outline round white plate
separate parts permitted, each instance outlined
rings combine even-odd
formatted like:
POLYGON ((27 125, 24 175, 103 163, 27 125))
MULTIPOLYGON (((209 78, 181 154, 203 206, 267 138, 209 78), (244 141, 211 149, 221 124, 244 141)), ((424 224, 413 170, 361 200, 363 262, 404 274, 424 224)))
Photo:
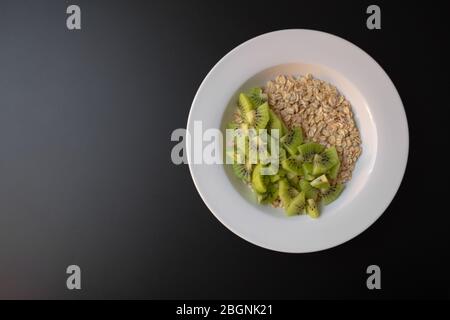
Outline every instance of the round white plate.
POLYGON ((330 34, 309 30, 283 30, 262 35, 248 41, 235 48, 219 61, 204 79, 193 101, 188 119, 187 128, 194 141, 194 121, 201 121, 203 130, 210 128, 224 129, 235 107, 237 94, 254 86, 262 86, 279 74, 299 75, 309 73, 316 77, 334 84, 352 104, 354 115, 361 134, 363 152, 357 163, 353 177, 338 200, 323 208, 320 218, 314 220, 305 215, 293 217, 285 217, 281 209, 258 205, 248 188, 235 177, 226 165, 193 164, 193 144, 187 144, 187 156, 192 177, 199 193, 211 212, 229 229, 246 240, 259 246, 277 251, 297 253, 318 251, 338 245, 351 239, 369 227, 384 211, 392 200, 400 185, 407 162, 409 142, 407 122, 402 102, 392 82, 379 65, 366 53, 348 41, 330 34))

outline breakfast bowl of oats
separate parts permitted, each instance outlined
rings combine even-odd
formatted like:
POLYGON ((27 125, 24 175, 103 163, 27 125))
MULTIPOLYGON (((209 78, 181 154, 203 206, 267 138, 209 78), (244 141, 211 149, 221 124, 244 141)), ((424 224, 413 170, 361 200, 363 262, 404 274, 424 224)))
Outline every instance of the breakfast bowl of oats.
POLYGON ((217 149, 223 162, 197 163, 193 156, 196 146, 188 143, 187 154, 190 171, 197 189, 208 208, 226 227, 249 242, 272 250, 296 253, 324 250, 350 240, 370 226, 385 210, 393 198, 400 184, 406 166, 409 142, 407 122, 402 103, 393 83, 379 65, 361 49, 343 39, 326 33, 309 30, 284 30, 266 34, 252 39, 237 47, 220 60, 203 81, 194 99, 189 116, 187 128, 192 137, 200 123, 204 130, 215 129, 222 134, 215 135, 216 139, 222 138, 217 149))

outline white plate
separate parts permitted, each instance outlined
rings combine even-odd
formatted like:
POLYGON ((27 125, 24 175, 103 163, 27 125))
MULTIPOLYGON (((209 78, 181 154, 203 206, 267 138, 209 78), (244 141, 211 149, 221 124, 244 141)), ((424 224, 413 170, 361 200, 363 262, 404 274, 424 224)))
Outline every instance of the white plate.
POLYGON ((246 42, 231 51, 214 66, 200 86, 192 104, 187 125, 188 130, 192 135, 195 121, 202 121, 203 128, 222 128, 230 120, 239 91, 262 85, 279 74, 300 74, 311 73, 316 77, 334 84, 351 103, 362 138, 363 153, 358 161, 351 180, 338 200, 323 208, 321 218, 314 220, 306 216, 285 217, 281 209, 258 205, 248 188, 235 178, 227 166, 220 165, 192 164, 192 152, 190 144, 187 149, 190 171, 198 191, 211 212, 229 229, 246 240, 262 247, 278 251, 296 253, 317 251, 333 247, 351 239, 369 227, 384 211, 392 200, 399 187, 406 167, 409 143, 407 121, 401 100, 392 82, 379 65, 366 53, 348 41, 326 33, 309 30, 283 30, 262 35, 246 42))

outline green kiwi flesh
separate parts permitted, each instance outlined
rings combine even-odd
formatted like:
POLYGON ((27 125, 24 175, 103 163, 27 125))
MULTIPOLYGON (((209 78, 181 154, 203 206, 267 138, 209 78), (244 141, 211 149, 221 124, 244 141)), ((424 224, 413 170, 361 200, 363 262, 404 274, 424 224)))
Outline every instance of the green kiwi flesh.
POLYGON ((306 213, 312 218, 318 218, 320 214, 320 212, 315 200, 313 199, 307 199, 306 206, 306 213))
POLYGON ((305 200, 305 196, 304 192, 300 192, 295 198, 293 198, 289 205, 285 210, 287 215, 289 216, 301 214, 304 212, 306 202, 305 200))
POLYGON ((327 190, 321 194, 322 202, 326 205, 330 204, 338 198, 342 192, 344 188, 345 187, 341 184, 336 184, 338 185, 332 186, 327 190))
POLYGON ((312 174, 313 170, 313 164, 307 162, 303 164, 303 167, 304 177, 307 181, 311 181, 315 179, 316 177, 312 174))
POLYGON ((311 186, 310 182, 304 179, 299 180, 299 184, 300 190, 304 192, 307 199, 312 199, 317 200, 318 194, 319 194, 319 190, 311 186))
POLYGON ((326 176, 327 175, 322 175, 312 181, 311 182, 311 186, 318 189, 325 190, 329 188, 330 186, 330 184, 326 176))
POLYGON ((252 171, 252 165, 248 163, 241 164, 237 163, 233 163, 232 165, 233 171, 237 177, 245 181, 245 182, 249 182, 251 177, 252 171))
POLYGON ((324 151, 325 147, 322 145, 317 143, 309 142, 311 143, 306 143, 301 145, 298 147, 299 153, 301 157, 304 162, 311 162, 316 154, 319 154, 324 151))
POLYGON ((259 106, 265 102, 266 100, 267 102, 267 94, 263 93, 263 91, 261 88, 257 87, 253 88, 248 91, 248 97, 251 102, 253 106, 259 106))
POLYGON ((262 166, 261 164, 257 164, 253 170, 252 175, 252 185, 256 192, 260 193, 261 194, 267 192, 267 188, 266 181, 267 176, 263 176, 261 173, 262 166))
POLYGON ((303 142, 303 135, 301 129, 297 128, 295 128, 292 130, 280 139, 281 142, 287 151, 292 155, 296 155, 298 152, 298 146, 302 144, 303 142))
POLYGON ((289 190, 290 188, 289 182, 284 178, 282 178, 279 182, 279 196, 282 203, 283 207, 287 208, 292 200, 291 195, 289 190))
POLYGON ((278 137, 280 138, 284 136, 287 132, 288 131, 283 121, 279 118, 275 112, 270 109, 269 112, 269 122, 268 127, 272 130, 276 129, 279 130, 278 133, 278 137))
POLYGON ((339 162, 331 168, 328 173, 328 177, 333 180, 337 178, 340 168, 340 162, 339 162))
POLYGON ((331 147, 329 148, 328 148, 320 154, 316 154, 314 157, 313 162, 313 175, 318 175, 326 173, 326 172, 339 162, 339 159, 335 147, 331 147))
POLYGON ((269 113, 269 106, 267 102, 266 102, 261 105, 257 107, 254 114, 254 118, 252 122, 253 126, 254 124, 255 129, 262 129, 266 128, 270 118, 269 113))
POLYGON ((273 202, 278 196, 279 188, 278 184, 272 184, 267 188, 267 192, 263 194, 258 194, 257 197, 258 203, 265 204, 269 204, 273 202))
POLYGON ((303 169, 301 161, 300 161, 295 157, 290 157, 282 161, 281 162, 282 168, 289 172, 291 172, 299 175, 303 175, 303 169))

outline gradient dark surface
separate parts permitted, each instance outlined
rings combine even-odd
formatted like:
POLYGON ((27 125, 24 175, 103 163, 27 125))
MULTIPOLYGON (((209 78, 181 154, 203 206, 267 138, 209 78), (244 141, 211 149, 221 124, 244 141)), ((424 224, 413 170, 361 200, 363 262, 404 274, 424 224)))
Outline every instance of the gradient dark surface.
MULTIPOLYGON (((444 68, 444 14, 443 8, 379 3, 382 9, 382 30, 368 31, 365 25, 367 2, 340 2, 278 1, 275 9, 260 2, 247 2, 83 1, 0 1, 0 298, 220 298, 449 298, 449 217, 445 197, 448 187, 429 186, 434 174, 430 169, 441 169, 427 150, 440 150, 445 142, 432 137, 449 137, 444 111, 449 107, 442 94, 448 92, 444 68), (379 220, 360 236, 338 247, 318 253, 296 255, 273 252, 249 244, 226 229, 206 208, 193 185, 187 166, 174 166, 170 159, 172 129, 185 127, 191 102, 203 78, 219 59, 238 44, 263 33, 286 28, 307 28, 330 32, 355 43, 378 61, 394 82, 404 102, 410 129, 410 155, 405 178, 394 200, 379 220), (65 10, 69 4, 79 4, 82 11, 82 31, 67 31, 65 10), (382 269, 382 291, 369 291, 366 287, 366 266, 377 263, 382 269), (78 264, 82 270, 82 291, 66 290, 66 266, 78 264)), ((448 170, 438 176, 448 182, 448 170)))

